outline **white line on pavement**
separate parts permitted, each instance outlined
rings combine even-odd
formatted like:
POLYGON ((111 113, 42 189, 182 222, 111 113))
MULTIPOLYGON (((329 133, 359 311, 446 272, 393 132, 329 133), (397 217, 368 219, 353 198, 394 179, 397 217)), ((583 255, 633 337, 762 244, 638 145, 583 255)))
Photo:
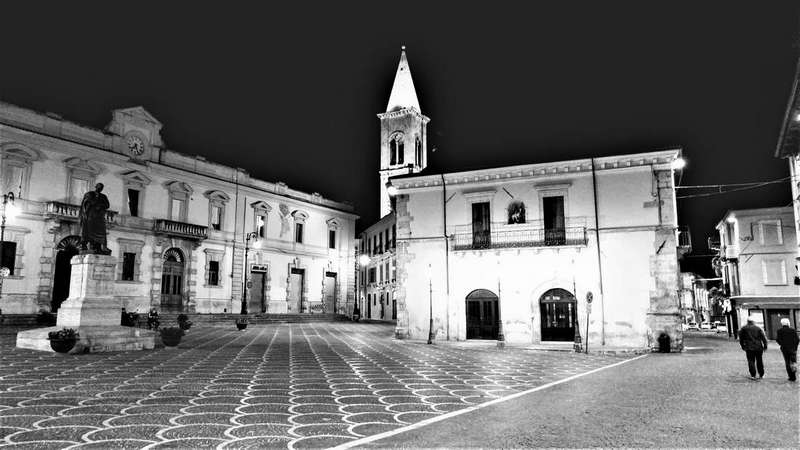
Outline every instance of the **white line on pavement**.
POLYGON ((408 426, 351 441, 332 448, 334 450, 342 450, 351 448, 379 440, 402 433, 420 428, 441 421, 513 399, 560 384, 607 369, 640 359, 649 355, 647 353, 639 356, 568 377, 557 381, 552 382, 527 390, 513 394, 459 410, 447 413, 409 425, 408 426))

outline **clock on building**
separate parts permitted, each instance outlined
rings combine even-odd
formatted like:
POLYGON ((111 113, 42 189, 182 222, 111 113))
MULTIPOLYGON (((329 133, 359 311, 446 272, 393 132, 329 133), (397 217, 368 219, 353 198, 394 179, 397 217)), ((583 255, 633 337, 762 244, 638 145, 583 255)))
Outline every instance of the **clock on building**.
POLYGON ((135 156, 141 156, 144 151, 144 143, 141 138, 135 135, 129 135, 126 140, 127 146, 130 152, 135 156))

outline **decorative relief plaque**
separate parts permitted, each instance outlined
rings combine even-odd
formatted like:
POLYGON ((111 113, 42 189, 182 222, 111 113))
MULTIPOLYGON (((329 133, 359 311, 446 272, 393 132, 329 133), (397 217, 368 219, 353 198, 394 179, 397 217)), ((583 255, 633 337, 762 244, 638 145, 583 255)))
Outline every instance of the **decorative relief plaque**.
POLYGON ((93 265, 92 279, 97 280, 114 280, 114 266, 98 265, 93 265))

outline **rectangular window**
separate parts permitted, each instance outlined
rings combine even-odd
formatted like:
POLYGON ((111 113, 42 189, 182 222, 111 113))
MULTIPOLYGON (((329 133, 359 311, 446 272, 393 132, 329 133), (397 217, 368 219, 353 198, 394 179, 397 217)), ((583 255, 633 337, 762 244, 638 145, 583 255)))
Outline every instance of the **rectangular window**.
POLYGON ((391 281, 394 282, 396 281, 396 260, 392 260, 392 270, 391 281))
POLYGON ((385 235, 385 249, 387 252, 390 248, 389 229, 387 228, 384 233, 385 235))
POLYGON ((382 283, 384 282, 384 268, 382 264, 379 269, 379 282, 382 283))
POLYGON ((128 189, 128 203, 129 213, 131 216, 138 217, 139 215, 139 196, 140 192, 136 189, 128 189))
POLYGON ((20 191, 20 186, 24 183, 25 167, 16 166, 7 162, 10 160, 5 160, 2 175, 2 193, 12 192, 16 195, 18 195, 20 191))
POLYGON ((185 200, 172 198, 170 206, 170 220, 177 221, 183 221, 184 201, 185 200))
POLYGON ((209 261, 208 266, 208 284, 214 286, 219 285, 219 261, 209 261))
POLYGON ((392 248, 396 248, 396 226, 394 223, 392 226, 391 241, 392 239, 392 248))
POLYGON ((123 255, 122 280, 125 281, 133 281, 135 273, 135 264, 136 254, 134 253, 125 252, 123 255))
POLYGON ((377 253, 377 236, 373 235, 372 244, 372 253, 373 255, 377 253))
POLYGON ((266 227, 267 219, 266 215, 256 215, 256 231, 259 238, 266 238, 266 227))
POLYGON ((733 245, 735 241, 734 240, 735 224, 732 222, 726 222, 726 243, 729 245, 733 245))
POLYGON ((295 242, 298 243, 302 243, 303 241, 303 224, 301 223, 296 223, 295 226, 295 242))
POLYGON ((388 261, 385 265, 385 267, 386 281, 389 282, 390 280, 389 263, 388 261))
POLYGON ((378 241, 378 252, 381 253, 383 252, 383 235, 384 234, 380 233, 378 235, 379 240, 378 241))
POLYGON ((336 231, 334 230, 329 230, 329 234, 328 238, 329 242, 329 248, 331 249, 335 249, 336 247, 336 231))
POLYGON ((375 267, 369 269, 369 283, 375 283, 376 281, 376 276, 377 272, 375 267))
POLYGON ((12 276, 15 274, 15 266, 16 246, 16 242, 3 241, 0 245, 0 267, 4 267, 9 269, 10 271, 9 275, 12 276))
POLYGON ((73 177, 70 184, 71 186, 71 191, 70 195, 71 199, 71 203, 76 204, 81 204, 83 197, 89 190, 89 181, 85 179, 77 178, 73 177))
POLYGON ((786 285, 787 283, 786 262, 783 260, 762 260, 763 284, 766 285, 786 285))
POLYGON ((472 222, 473 248, 478 249, 487 248, 491 248, 491 231, 489 206, 488 202, 472 203, 472 222))
POLYGON ((760 245, 783 245, 783 239, 781 225, 781 220, 763 220, 758 222, 759 235, 760 245))
POLYGON ((566 236, 564 210, 564 196, 551 196, 543 198, 543 212, 545 240, 545 245, 564 245, 566 242, 566 236))
POLYGON ((215 230, 221 230, 222 214, 222 208, 218 206, 211 206, 211 228, 215 230))

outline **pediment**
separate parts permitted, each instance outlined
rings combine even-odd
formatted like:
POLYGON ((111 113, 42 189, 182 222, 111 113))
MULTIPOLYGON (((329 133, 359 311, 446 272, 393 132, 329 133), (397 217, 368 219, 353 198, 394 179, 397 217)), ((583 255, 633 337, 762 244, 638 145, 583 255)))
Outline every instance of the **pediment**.
POLYGON ((168 191, 173 192, 189 194, 193 194, 193 188, 188 184, 183 182, 175 181, 164 184, 168 191))
POLYGON ((137 170, 133 170, 126 172, 122 173, 121 175, 126 182, 130 183, 134 183, 142 185, 149 185, 152 180, 148 176, 137 170))
POLYGON ((30 162, 39 160, 40 156, 39 152, 24 145, 11 142, 13 143, 0 144, 0 151, 3 159, 13 159, 26 162, 30 162))
POLYGON ((306 221, 309 216, 307 212, 300 210, 296 210, 291 213, 291 215, 295 221, 306 221))
POLYGON ((159 129, 163 125, 157 119, 142 106, 133 107, 113 110, 112 113, 116 118, 118 115, 128 117, 145 121, 157 125, 159 129))
POLYGON ((218 190, 208 190, 203 195, 207 198, 212 201, 229 202, 230 198, 227 194, 222 191, 218 190))
POLYGON ((255 211, 262 212, 266 212, 266 213, 270 212, 272 208, 270 205, 263 201, 257 201, 252 203, 251 202, 251 206, 255 211))
POLYGON ((341 226, 340 222, 338 218, 331 218, 326 221, 326 222, 329 228, 338 228, 341 226))
POLYGON ((65 160, 64 161, 65 166, 71 170, 76 171, 88 172, 95 175, 99 173, 100 169, 93 164, 86 160, 77 157, 73 157, 65 160))

